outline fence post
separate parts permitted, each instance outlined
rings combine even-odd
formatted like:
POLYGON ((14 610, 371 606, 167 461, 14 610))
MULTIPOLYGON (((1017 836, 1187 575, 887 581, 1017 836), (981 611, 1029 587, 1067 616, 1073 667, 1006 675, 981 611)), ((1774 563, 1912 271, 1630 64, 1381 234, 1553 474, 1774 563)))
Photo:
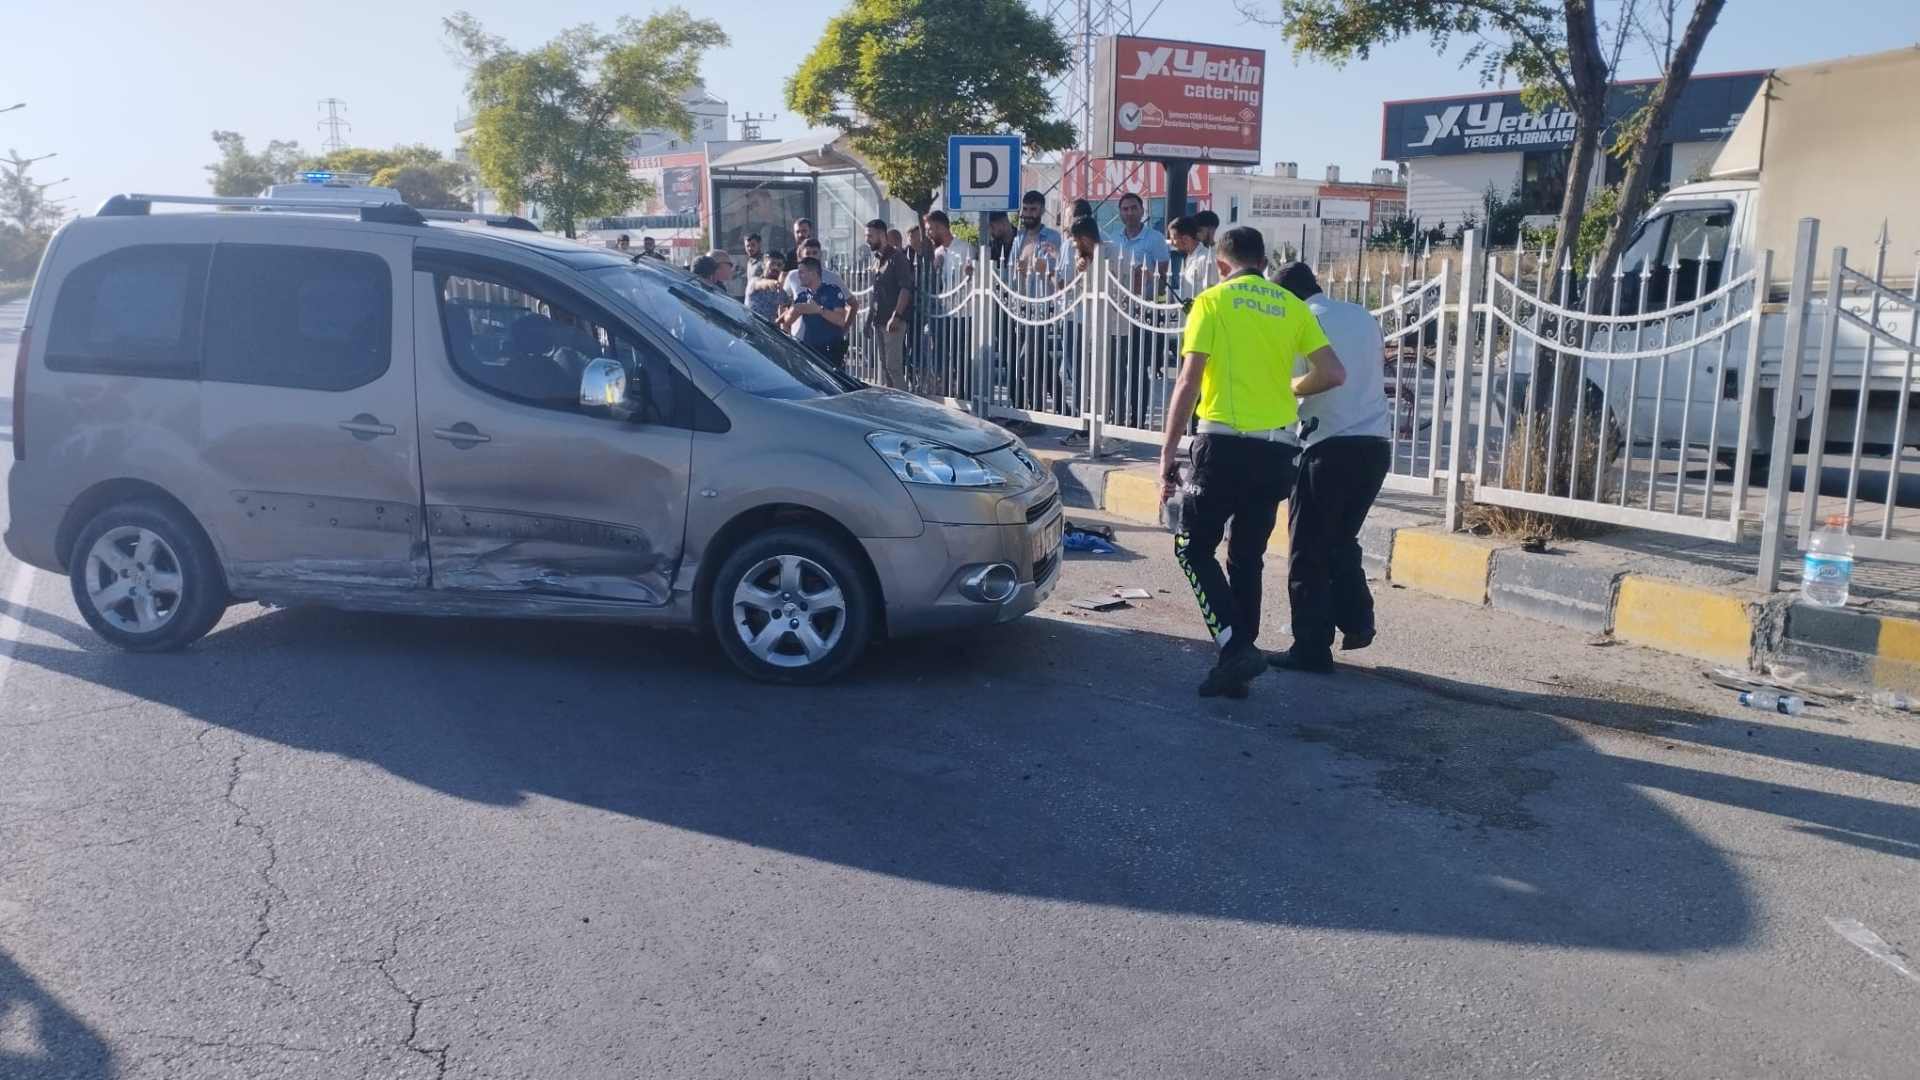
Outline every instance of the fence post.
POLYGON ((971 287, 966 301, 971 317, 968 321, 967 357, 964 366, 968 382, 969 398, 976 416, 989 419, 992 405, 990 386, 994 358, 990 356, 991 329, 990 324, 991 301, 988 291, 991 272, 987 253, 984 248, 977 252, 971 268, 971 287))
POLYGON ((1101 457, 1105 397, 1109 389, 1105 386, 1109 344, 1109 305, 1103 302, 1108 280, 1107 258, 1104 246, 1097 246, 1087 272, 1079 278, 1083 295, 1075 301, 1084 303, 1081 356, 1075 362, 1082 362, 1081 381, 1086 398, 1084 409, 1088 419, 1088 453, 1091 460, 1101 457))
MULTIPOLYGON (((1774 423, 1757 579, 1758 588, 1770 594, 1777 586, 1780 549, 1785 527, 1797 420, 1794 406, 1801 378, 1803 339, 1809 307, 1820 222, 1815 218, 1802 218, 1798 224, 1795 256, 1774 406, 1774 423)), ((1760 374, 1756 367, 1751 376, 1757 380, 1760 374)), ((1757 322, 1752 331, 1758 336, 1760 328, 1757 322)))
MULTIPOLYGON (((1451 431, 1448 436, 1450 466, 1446 482, 1444 527, 1447 532, 1459 531, 1462 495, 1465 478, 1464 457, 1466 423, 1466 401, 1472 385, 1473 315, 1480 296, 1485 267, 1485 253, 1479 242, 1479 229, 1465 232, 1461 256, 1461 282, 1455 318, 1457 336, 1453 400, 1450 410, 1451 431)), ((1430 465, 1437 470, 1437 461, 1430 465)), ((1442 320, 1447 316, 1443 308, 1442 320)))

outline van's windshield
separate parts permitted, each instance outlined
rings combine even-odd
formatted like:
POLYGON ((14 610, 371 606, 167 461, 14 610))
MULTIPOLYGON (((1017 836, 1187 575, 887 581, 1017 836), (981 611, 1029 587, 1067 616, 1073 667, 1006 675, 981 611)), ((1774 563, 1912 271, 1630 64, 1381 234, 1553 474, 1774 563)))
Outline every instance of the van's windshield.
POLYGON ((863 388, 859 381, 828 368, 816 354, 752 314, 741 303, 706 290, 672 269, 617 265, 589 272, 596 281, 626 299, 636 310, 685 345, 733 387, 764 398, 805 399, 836 395, 863 388))

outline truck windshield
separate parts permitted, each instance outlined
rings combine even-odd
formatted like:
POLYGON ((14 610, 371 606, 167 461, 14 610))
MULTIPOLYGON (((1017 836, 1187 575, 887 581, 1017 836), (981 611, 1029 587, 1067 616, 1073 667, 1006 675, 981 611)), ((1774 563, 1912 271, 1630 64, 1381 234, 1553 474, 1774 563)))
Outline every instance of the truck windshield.
POLYGON ((638 311, 683 344, 732 387, 764 398, 807 399, 837 395, 862 388, 863 383, 826 366, 819 356, 749 312, 739 301, 707 291, 678 271, 662 267, 614 266, 589 272, 592 278, 628 301, 638 311))

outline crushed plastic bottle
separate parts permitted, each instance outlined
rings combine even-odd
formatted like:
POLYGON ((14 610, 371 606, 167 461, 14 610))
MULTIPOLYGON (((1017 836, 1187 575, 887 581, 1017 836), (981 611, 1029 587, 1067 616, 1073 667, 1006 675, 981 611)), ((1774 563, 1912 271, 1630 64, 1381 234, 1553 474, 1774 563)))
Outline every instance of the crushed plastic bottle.
POLYGON ((1789 694, 1782 694, 1769 690, 1756 690, 1739 693, 1738 700, 1743 707, 1789 715, 1799 715, 1805 710, 1805 701, 1800 696, 1789 694))
POLYGON ((1915 698, 1900 692, 1888 690, 1881 690, 1875 692, 1871 697, 1871 702, 1877 706, 1899 711, 1914 711, 1920 704, 1915 698))
POLYGON ((1804 557, 1803 570, 1802 598, 1809 603, 1825 607, 1843 607, 1848 603, 1854 550, 1853 540, 1848 531, 1848 519, 1844 516, 1837 515, 1827 518, 1824 528, 1814 534, 1804 557))

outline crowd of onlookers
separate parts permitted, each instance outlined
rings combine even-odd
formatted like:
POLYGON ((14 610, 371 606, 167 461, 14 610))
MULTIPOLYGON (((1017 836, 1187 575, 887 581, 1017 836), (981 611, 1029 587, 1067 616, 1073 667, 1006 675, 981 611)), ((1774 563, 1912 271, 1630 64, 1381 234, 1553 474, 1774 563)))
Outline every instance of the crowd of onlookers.
MULTIPOLYGON (((793 221, 790 247, 773 247, 757 232, 743 237, 744 266, 725 250, 715 249, 693 259, 690 273, 705 287, 738 299, 754 314, 822 355, 835 366, 844 368, 854 334, 871 334, 872 354, 884 385, 908 388, 910 341, 930 340, 935 354, 966 338, 953 313, 934 312, 919 293, 952 294, 983 258, 1029 295, 1057 291, 1070 283, 1103 254, 1135 293, 1160 299, 1190 299, 1217 280, 1211 246, 1220 220, 1210 211, 1173 218, 1163 232, 1147 227, 1145 200, 1135 192, 1124 193, 1117 199, 1118 229, 1103 231, 1088 200, 1073 202, 1065 235, 1045 223, 1046 197, 1034 190, 1023 197, 1016 221, 1003 211, 986 214, 977 244, 956 233, 948 213, 933 209, 904 234, 880 218, 866 224, 867 265, 858 297, 826 259, 811 218, 793 221)), ((638 258, 667 259, 651 236, 633 253, 629 236, 620 235, 613 246, 638 258)), ((1078 332, 1077 319, 1066 331, 1070 338, 1078 332)))

